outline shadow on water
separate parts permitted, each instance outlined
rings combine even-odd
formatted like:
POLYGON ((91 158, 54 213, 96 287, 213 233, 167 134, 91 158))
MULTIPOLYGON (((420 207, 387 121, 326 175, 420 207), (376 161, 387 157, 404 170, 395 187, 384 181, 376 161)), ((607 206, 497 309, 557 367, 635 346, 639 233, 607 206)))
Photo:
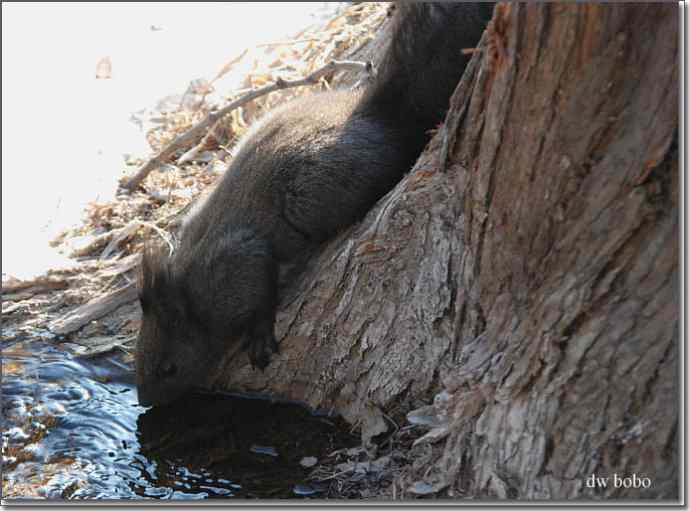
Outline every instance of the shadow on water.
POLYGON ((47 342, 32 341, 3 346, 2 412, 3 430, 3 498, 82 499, 133 499, 278 498, 319 497, 322 489, 306 481, 309 470, 299 463, 305 456, 321 459, 332 451, 358 443, 341 420, 314 415, 300 406, 261 400, 203 394, 189 396, 166 407, 148 409, 138 406, 132 368, 118 355, 93 359, 77 358, 47 342))

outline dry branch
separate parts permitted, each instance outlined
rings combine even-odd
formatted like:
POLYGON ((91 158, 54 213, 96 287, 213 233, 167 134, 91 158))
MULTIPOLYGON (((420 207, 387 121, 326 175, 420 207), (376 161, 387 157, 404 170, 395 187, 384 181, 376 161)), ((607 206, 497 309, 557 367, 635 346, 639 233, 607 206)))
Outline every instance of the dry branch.
POLYGON ((315 38, 302 38, 304 39, 299 39, 280 41, 271 42, 259 44, 255 45, 258 47, 264 47, 285 46, 292 45, 302 43, 319 41, 321 39, 315 38))
POLYGON ((207 145, 212 138, 219 142, 221 137, 218 134, 220 126, 220 119, 211 127, 206 135, 202 137, 201 141, 192 148, 183 154, 177 161, 177 165, 180 166, 197 158, 197 157, 207 145))
POLYGON ((49 328, 52 332, 58 335, 63 335, 77 330, 91 321, 105 315, 123 305, 136 299, 138 291, 135 283, 131 283, 115 291, 103 296, 98 297, 79 307, 75 310, 62 317, 57 319, 50 323, 49 328))
POLYGON ((134 176, 121 186, 125 189, 132 191, 147 177, 149 173, 171 157, 178 149, 194 143, 201 138, 208 128, 214 126, 217 121, 232 111, 259 97, 280 90, 296 87, 316 84, 321 77, 339 70, 361 71, 372 72, 372 62, 344 61, 333 60, 304 78, 295 80, 287 80, 279 78, 273 83, 251 91, 218 111, 209 113, 204 119, 176 138, 165 147, 155 156, 146 162, 134 176))
POLYGON ((28 299, 37 294, 48 293, 53 291, 65 289, 69 286, 66 281, 43 281, 45 282, 40 282, 36 285, 25 288, 18 291, 9 293, 3 288, 2 296, 3 302, 12 301, 16 302, 28 299))
MULTIPOLYGON (((26 279, 22 279, 9 275, 3 274, 2 288, 1 288, 3 300, 8 300, 11 294, 29 290, 34 290, 38 289, 45 290, 57 290, 67 288, 67 284, 66 277, 59 275, 41 275, 34 278, 26 279)), ((35 295, 38 291, 33 292, 35 295)))

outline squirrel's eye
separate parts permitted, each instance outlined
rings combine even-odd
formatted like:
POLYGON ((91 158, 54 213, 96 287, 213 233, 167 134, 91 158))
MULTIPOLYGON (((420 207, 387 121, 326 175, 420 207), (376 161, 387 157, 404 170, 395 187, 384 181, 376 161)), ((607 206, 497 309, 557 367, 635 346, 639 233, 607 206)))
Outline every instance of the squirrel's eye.
POLYGON ((175 364, 171 362, 166 362, 161 368, 161 375, 164 377, 170 377, 174 376, 177 372, 177 368, 175 364))

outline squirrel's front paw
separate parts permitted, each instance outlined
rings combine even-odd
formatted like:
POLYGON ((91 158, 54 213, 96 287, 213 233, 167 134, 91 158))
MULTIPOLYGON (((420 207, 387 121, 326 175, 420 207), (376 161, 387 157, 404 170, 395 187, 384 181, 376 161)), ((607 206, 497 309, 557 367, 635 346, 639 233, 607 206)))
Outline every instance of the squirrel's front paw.
POLYGON ((251 333, 248 342, 248 355, 252 367, 257 367, 262 370, 269 364, 273 353, 278 353, 279 347, 273 332, 273 324, 269 326, 260 326, 251 333))

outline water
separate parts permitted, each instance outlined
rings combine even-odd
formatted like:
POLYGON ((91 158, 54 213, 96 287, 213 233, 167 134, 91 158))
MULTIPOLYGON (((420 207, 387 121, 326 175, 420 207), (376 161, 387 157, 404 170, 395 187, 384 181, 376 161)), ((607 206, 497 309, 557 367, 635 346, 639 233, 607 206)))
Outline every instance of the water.
POLYGON ((320 460, 334 450, 357 445, 357 440, 339 419, 313 415, 300 406, 212 395, 192 395, 167 407, 147 409, 138 405, 132 369, 125 354, 89 359, 72 356, 58 346, 39 340, 12 341, 5 337, 3 349, 2 409, 3 425, 3 498, 80 499, 120 499, 309 498, 322 496, 325 489, 306 481, 308 470, 301 467, 300 459, 313 456, 320 460))

